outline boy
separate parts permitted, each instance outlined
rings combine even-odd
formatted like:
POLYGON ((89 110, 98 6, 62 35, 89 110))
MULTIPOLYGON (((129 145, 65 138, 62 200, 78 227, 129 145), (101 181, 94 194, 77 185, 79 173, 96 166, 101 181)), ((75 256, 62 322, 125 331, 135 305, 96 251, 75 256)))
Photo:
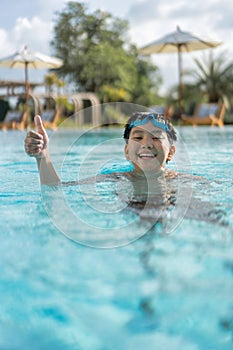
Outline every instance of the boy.
MULTIPOLYGON (((165 171, 165 166, 166 162, 170 161, 175 153, 175 147, 173 143, 177 138, 176 133, 172 125, 163 115, 155 113, 144 112, 142 113, 136 113, 131 116, 125 126, 124 137, 126 143, 124 151, 127 160, 131 161, 134 167, 133 171, 121 174, 132 180, 136 178, 149 178, 158 177, 158 175, 165 174, 171 178, 177 175, 173 172, 169 172, 165 171)), ((40 116, 35 116, 35 124, 37 131, 30 130, 27 134, 25 140, 25 150, 28 155, 36 158, 40 177, 41 184, 51 185, 58 184, 62 184, 51 162, 48 148, 49 138, 41 120, 40 116)), ((114 177, 114 174, 109 174, 110 177, 114 177)))

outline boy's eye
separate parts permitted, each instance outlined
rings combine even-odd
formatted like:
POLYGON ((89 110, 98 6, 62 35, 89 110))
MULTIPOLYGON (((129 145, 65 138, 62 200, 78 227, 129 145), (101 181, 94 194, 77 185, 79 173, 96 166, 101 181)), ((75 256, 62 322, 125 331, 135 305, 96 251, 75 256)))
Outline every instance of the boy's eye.
POLYGON ((160 140, 165 138, 164 137, 161 133, 161 135, 154 135, 152 138, 156 140, 160 140))
POLYGON ((132 138, 135 140, 142 140, 142 136, 136 136, 132 138))

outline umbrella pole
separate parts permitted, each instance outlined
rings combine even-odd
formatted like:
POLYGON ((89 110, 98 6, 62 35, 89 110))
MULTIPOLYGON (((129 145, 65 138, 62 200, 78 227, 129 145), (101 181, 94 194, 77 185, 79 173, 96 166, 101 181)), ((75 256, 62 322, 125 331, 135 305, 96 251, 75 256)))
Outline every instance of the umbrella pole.
POLYGON ((178 70, 179 78, 178 95, 178 107, 179 111, 178 112, 180 117, 182 113, 182 60, 181 49, 181 45, 178 45, 178 70))
POLYGON ((26 122, 26 126, 30 125, 30 116, 29 99, 29 89, 28 72, 28 62, 25 62, 25 90, 26 100, 25 107, 26 119, 25 117, 26 122))

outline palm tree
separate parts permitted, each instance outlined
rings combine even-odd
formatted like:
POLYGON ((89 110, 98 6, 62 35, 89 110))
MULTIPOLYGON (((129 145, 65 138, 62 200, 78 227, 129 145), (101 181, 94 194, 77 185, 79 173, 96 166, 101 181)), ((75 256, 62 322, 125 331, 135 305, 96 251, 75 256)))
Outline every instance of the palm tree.
POLYGON ((218 56, 214 57, 212 51, 211 51, 208 56, 204 56, 203 62, 198 59, 194 59, 197 66, 197 69, 190 72, 194 79, 194 85, 200 89, 206 96, 209 102, 216 102, 227 97, 230 101, 232 99, 233 91, 233 61, 228 62, 226 58, 228 53, 224 52, 220 53, 218 56))
POLYGON ((57 79, 58 79, 56 74, 54 73, 47 73, 49 74, 45 75, 44 80, 46 88, 48 95, 52 95, 53 91, 53 87, 56 83, 57 79))

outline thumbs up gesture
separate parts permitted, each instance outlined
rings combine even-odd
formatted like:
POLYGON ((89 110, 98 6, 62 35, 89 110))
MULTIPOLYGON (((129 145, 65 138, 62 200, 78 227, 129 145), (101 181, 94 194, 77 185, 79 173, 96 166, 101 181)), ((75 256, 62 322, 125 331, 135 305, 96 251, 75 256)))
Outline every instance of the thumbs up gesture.
POLYGON ((35 124, 37 131, 31 130, 27 133, 25 140, 25 150, 28 155, 31 156, 38 158, 43 158, 45 154, 45 151, 48 145, 49 141, 49 139, 46 131, 44 127, 40 116, 38 114, 34 119, 35 124))

